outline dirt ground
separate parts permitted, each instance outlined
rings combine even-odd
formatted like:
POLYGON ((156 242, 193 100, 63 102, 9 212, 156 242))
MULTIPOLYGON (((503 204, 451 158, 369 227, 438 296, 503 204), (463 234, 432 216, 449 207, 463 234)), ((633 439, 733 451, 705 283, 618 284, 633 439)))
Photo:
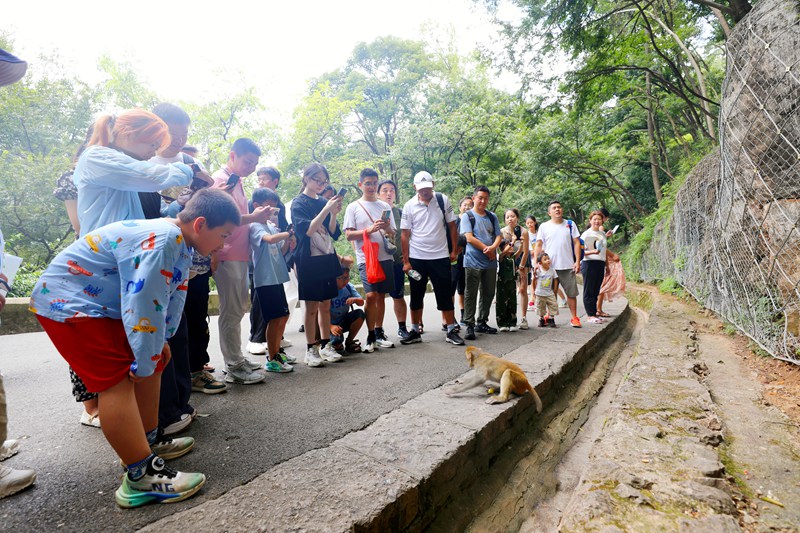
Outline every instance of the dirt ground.
MULTIPOLYGON (((762 397, 765 405, 774 405, 800 427, 800 365, 778 360, 772 357, 754 352, 751 348, 753 344, 746 336, 737 333, 732 336, 732 340, 736 348, 736 353, 747 367, 754 373, 754 377, 762 386, 762 397)), ((705 332, 726 335, 724 325, 715 321, 715 326, 707 327, 705 332)), ((714 317, 712 313, 705 311, 709 316, 714 317)))

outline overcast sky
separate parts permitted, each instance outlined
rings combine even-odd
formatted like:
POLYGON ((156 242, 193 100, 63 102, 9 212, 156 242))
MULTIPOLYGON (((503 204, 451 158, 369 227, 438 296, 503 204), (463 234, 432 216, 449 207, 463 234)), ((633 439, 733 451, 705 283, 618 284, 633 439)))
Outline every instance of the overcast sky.
POLYGON ((479 45, 490 45, 496 38, 496 31, 482 7, 471 0, 341 0, 337 1, 307 0, 254 2, 197 0, 176 2, 168 0, 103 1, 85 0, 78 2, 21 0, 8 0, 4 5, 0 28, 12 36, 15 54, 33 63, 40 53, 58 53, 67 67, 89 83, 98 81, 97 58, 106 51, 116 60, 130 62, 150 87, 166 100, 209 101, 220 95, 232 94, 244 86, 256 86, 261 99, 275 115, 275 122, 286 123, 306 89, 308 80, 344 65, 356 43, 387 35, 430 42, 447 42, 449 32, 454 32, 460 53, 468 53, 479 45))

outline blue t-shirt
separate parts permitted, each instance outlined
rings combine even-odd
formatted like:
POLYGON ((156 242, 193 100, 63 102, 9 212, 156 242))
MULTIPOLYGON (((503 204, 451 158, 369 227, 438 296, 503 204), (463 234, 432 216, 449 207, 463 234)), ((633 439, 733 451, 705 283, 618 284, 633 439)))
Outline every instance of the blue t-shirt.
POLYGON ((253 263, 253 279, 255 287, 274 285, 280 285, 290 280, 285 260, 280 249, 280 243, 270 244, 262 240, 265 235, 273 235, 278 233, 278 228, 271 224, 251 223, 249 237, 253 263))
MULTIPOLYGON (((473 208, 472 212, 475 218, 475 227, 473 228, 471 224, 467 213, 463 213, 460 218, 459 229, 461 233, 473 233, 473 236, 486 245, 491 245, 500 233, 500 226, 496 216, 489 215, 489 211, 486 211, 486 215, 482 216, 476 213, 473 208)), ((467 243, 464 256, 464 268, 483 269, 497 269, 497 260, 490 261, 482 251, 467 243)))
POLYGON ((61 252, 47 268, 34 287, 30 301, 30 311, 58 322, 84 317, 122 319, 135 360, 130 371, 139 376, 150 376, 154 371, 156 362, 166 340, 172 336, 179 324, 185 301, 192 250, 188 248, 178 227, 163 219, 116 222, 91 231, 61 252))
POLYGON ((331 299, 330 307, 331 305, 331 324, 338 325, 349 310, 350 306, 345 302, 350 298, 362 298, 352 283, 348 283, 346 286, 339 290, 337 296, 331 299))

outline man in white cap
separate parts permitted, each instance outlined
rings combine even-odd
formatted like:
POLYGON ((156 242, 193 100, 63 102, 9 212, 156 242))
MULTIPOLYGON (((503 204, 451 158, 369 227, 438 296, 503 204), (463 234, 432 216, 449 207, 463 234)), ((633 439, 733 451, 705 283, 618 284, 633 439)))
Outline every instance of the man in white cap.
MULTIPOLYGON (((36 479, 36 473, 32 470, 13 469, 4 465, 0 464, 0 499, 20 491, 32 485, 36 479)), ((12 84, 22 78, 27 68, 27 63, 0 48, 0 86, 12 84)), ((19 445, 17 440, 6 440, 7 434, 7 425, 6 400, 2 374, 0 374, 0 461, 12 456, 17 453, 19 445)), ((2 263, 4 248, 2 233, 0 231, 0 271, 2 271, 2 263)), ((5 303, 4 294, 0 294, 0 312, 3 308, 5 303)))
POLYGON ((414 184, 417 194, 404 205, 401 221, 401 238, 403 257, 403 269, 409 276, 411 317, 412 325, 408 337, 402 340, 400 344, 409 344, 421 341, 420 332, 426 288, 429 278, 433 287, 438 309, 442 312, 443 323, 447 325, 446 342, 459 346, 464 345, 464 340, 459 336, 454 313, 454 307, 451 289, 451 264, 456 262, 456 245, 457 241, 456 218, 448 197, 440 193, 434 193, 434 182, 430 173, 422 170, 414 176, 414 184))

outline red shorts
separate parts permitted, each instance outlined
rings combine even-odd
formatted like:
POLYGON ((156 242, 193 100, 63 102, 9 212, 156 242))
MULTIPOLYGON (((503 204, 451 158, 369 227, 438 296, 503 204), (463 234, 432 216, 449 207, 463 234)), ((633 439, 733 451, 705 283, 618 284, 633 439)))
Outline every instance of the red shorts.
MULTIPOLYGON (((63 323, 38 315, 37 318, 59 352, 85 384, 88 392, 101 392, 110 388, 128 377, 130 366, 135 359, 127 338, 122 320, 107 318, 87 318, 69 319, 63 323)), ((162 372, 164 365, 163 358, 157 362, 155 372, 162 372)))

